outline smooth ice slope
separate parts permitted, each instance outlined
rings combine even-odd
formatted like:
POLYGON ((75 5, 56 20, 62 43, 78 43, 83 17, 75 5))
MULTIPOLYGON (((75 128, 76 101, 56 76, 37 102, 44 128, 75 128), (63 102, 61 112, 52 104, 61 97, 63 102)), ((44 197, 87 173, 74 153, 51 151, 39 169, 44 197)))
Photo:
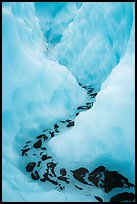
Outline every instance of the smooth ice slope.
POLYGON ((110 2, 102 3, 88 3, 83 4, 79 10, 74 20, 68 27, 65 31, 60 43, 56 46, 56 50, 55 55, 61 64, 65 65, 74 75, 79 82, 85 85, 90 85, 95 88, 99 89, 103 81, 105 80, 112 70, 119 62, 125 51, 126 46, 129 38, 132 25, 133 16, 132 13, 132 3, 122 3, 120 2, 116 3, 110 2))
MULTIPOLYGON (((8 113, 14 118, 18 118, 17 122, 23 121, 29 121, 31 124, 31 120, 41 125, 41 119, 39 123, 38 119, 48 117, 49 121, 52 121, 53 116, 62 117, 66 116, 68 114, 72 114, 75 109, 78 105, 84 101, 84 90, 79 87, 75 79, 71 73, 64 67, 53 61, 48 60, 42 53, 42 47, 41 43, 44 43, 42 33, 40 30, 39 24, 34 12, 34 8, 32 3, 27 3, 19 4, 12 3, 7 9, 3 9, 3 90, 3 115, 4 119, 8 113), (8 37, 10 32, 10 38, 8 37)), ((6 127, 6 124, 3 126, 6 127)))
POLYGON ((43 46, 46 46, 43 35, 40 29, 38 18, 36 17, 33 3, 12 3, 3 3, 2 18, 2 69, 2 89, 2 107, 3 149, 3 201, 17 201, 26 199, 28 198, 22 198, 22 193, 25 189, 26 192, 33 191, 31 184, 29 186, 27 179, 19 169, 18 164, 18 158, 20 154, 18 147, 18 143, 20 145, 25 141, 25 135, 33 137, 32 133, 47 127, 54 121, 54 122, 59 118, 65 118, 73 114, 77 107, 84 102, 86 94, 84 90, 78 85, 76 80, 70 72, 64 67, 53 61, 47 59, 43 52, 43 46), (17 191, 19 192, 17 196, 15 196, 17 191))

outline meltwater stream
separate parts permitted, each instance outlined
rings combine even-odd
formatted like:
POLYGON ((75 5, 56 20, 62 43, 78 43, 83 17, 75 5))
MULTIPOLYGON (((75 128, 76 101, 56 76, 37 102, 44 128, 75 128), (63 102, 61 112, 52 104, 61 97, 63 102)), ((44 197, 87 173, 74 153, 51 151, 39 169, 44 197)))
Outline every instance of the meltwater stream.
POLYGON ((135 151, 134 147, 135 141, 135 123, 134 119, 135 109, 135 90, 134 41, 135 37, 134 30, 134 2, 128 2, 39 2, 2 2, 2 9, 2 190, 3 202, 35 202, 52 201, 59 202, 64 201, 89 202, 120 201, 125 200, 134 202, 135 164, 135 151))
POLYGON ((42 131, 34 137, 33 134, 33 140, 28 138, 24 144, 21 150, 21 156, 20 162, 23 162, 24 167, 24 171, 28 172, 28 176, 33 180, 40 183, 40 182, 45 183, 44 190, 57 189, 55 190, 66 192, 66 190, 80 191, 80 193, 97 200, 97 202, 110 202, 135 201, 135 196, 134 191, 136 186, 130 182, 125 176, 121 174, 115 168, 113 171, 109 171, 105 166, 98 166, 94 169, 88 169, 83 166, 79 166, 79 168, 75 169, 69 169, 53 154, 48 146, 48 142, 54 137, 59 135, 68 129, 72 128, 75 124, 75 119, 82 111, 86 111, 92 108, 97 93, 95 93, 93 88, 84 86, 81 86, 86 90, 87 94, 87 102, 83 106, 79 106, 73 116, 70 117, 65 120, 61 120, 57 121, 54 125, 42 131))

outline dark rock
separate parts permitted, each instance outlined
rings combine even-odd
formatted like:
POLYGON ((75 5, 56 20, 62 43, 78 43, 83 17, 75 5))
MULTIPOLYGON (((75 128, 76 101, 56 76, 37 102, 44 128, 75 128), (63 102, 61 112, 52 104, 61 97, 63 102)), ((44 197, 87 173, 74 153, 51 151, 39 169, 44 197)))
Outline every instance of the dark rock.
POLYGON ((104 166, 99 166, 99 167, 95 169, 90 173, 89 172, 89 176, 93 176, 91 175, 97 176, 101 173, 107 170, 106 169, 104 166))
POLYGON ((82 167, 76 170, 70 172, 73 172, 73 177, 79 181, 85 184, 88 184, 85 180, 84 178, 89 171, 85 168, 82 167))
POLYGON ((31 162, 29 163, 28 163, 26 167, 26 171, 31 172, 34 168, 36 165, 36 163, 35 162, 31 162))
POLYGON ((86 103, 86 105, 91 105, 91 103, 86 103))
POLYGON ((67 172, 65 168, 61 168, 63 169, 60 169, 60 173, 62 176, 66 176, 67 172))
POLYGON ((36 171, 33 173, 32 171, 31 176, 33 180, 38 180, 40 178, 38 172, 36 171))
POLYGON ((133 187, 135 186, 129 182, 128 183, 128 179, 127 178, 120 174, 116 171, 106 171, 105 174, 104 180, 103 182, 103 186, 101 187, 105 188, 105 191, 106 193, 110 192, 113 188, 123 187, 128 187, 126 188, 133 187))
POLYGON ((54 127, 54 129, 56 129, 60 126, 56 124, 55 124, 54 127))
POLYGON ((40 148, 42 144, 42 143, 41 139, 37 141, 34 145, 35 148, 40 148))
POLYGON ((49 162, 48 164, 47 162, 47 167, 50 168, 56 168, 54 167, 58 164, 57 163, 49 162))
POLYGON ((104 188, 104 189, 106 193, 110 192, 113 188, 125 187, 129 188, 130 187, 134 187, 134 185, 130 183, 129 183, 127 178, 120 174, 116 171, 108 171, 104 166, 100 166, 90 173, 88 178, 90 182, 91 181, 95 186, 102 188, 104 188))
POLYGON ((61 121, 59 122, 65 123, 65 121, 61 121))
POLYGON ((58 134, 59 130, 58 129, 59 125, 55 124, 54 126, 55 132, 57 132, 58 134))
POLYGON ((103 202, 103 199, 102 198, 98 196, 94 196, 99 202, 103 202))
POLYGON ((54 137, 54 132, 49 132, 51 136, 51 138, 54 137))
POLYGON ((31 149, 29 148, 25 149, 20 150, 22 151, 22 155, 23 157, 25 153, 26 157, 27 155, 26 151, 27 152, 31 149))
POLYGON ((51 177, 56 177, 51 173, 49 171, 48 175, 51 177))
POLYGON ((65 190, 65 186, 61 186, 59 183, 60 190, 65 190))
POLYGON ((48 181, 55 185, 58 185, 57 181, 55 181, 49 178, 48 175, 48 170, 45 170, 47 171, 43 174, 43 178, 39 180, 41 180, 43 182, 48 181))
POLYGON ((128 201, 132 201, 132 203, 135 199, 135 194, 126 192, 122 192, 124 193, 120 193, 114 196, 110 199, 110 202, 117 202, 128 201))
POLYGON ((68 178, 61 176, 57 177, 58 179, 66 182, 67 183, 69 183, 68 178))
POLYGON ((94 89, 92 88, 90 89, 88 89, 88 93, 92 93, 94 89))
POLYGON ((94 176, 92 177, 90 177, 89 180, 90 181, 96 186, 98 187, 99 178, 98 178, 94 176))
POLYGON ((87 110, 91 108, 93 106, 89 105, 84 105, 86 106, 80 106, 76 109, 79 110, 81 109, 82 110, 87 110))
POLYGON ((55 178, 56 176, 56 175, 54 171, 55 166, 56 168, 57 163, 50 162, 48 163, 47 164, 48 169, 51 169, 51 171, 55 178))
POLYGON ((102 173, 107 170, 106 169, 104 166, 100 166, 94 170, 89 174, 88 179, 90 181, 96 186, 98 186, 98 183, 101 177, 102 177, 102 173))
POLYGON ((94 97, 98 94, 97 93, 91 94, 88 90, 88 94, 92 97, 90 98, 96 98, 94 97))
POLYGON ((42 134, 38 136, 37 135, 36 139, 40 139, 43 138, 44 140, 44 141, 48 139, 48 137, 44 134, 42 134))
POLYGON ((40 152, 40 154, 41 156, 43 152, 40 152))
POLYGON ((74 121, 73 121, 69 122, 70 123, 66 126, 69 127, 74 126, 74 121))
POLYGON ((43 155, 42 158, 43 162, 44 161, 48 159, 53 158, 51 156, 43 155))
POLYGON ((36 156, 35 152, 33 155, 36 156))
POLYGON ((41 147, 42 150, 46 150, 46 147, 41 147))
POLYGON ((38 161, 37 167, 39 167, 41 163, 41 161, 38 161))
POLYGON ((67 119, 69 120, 66 120, 66 122, 70 122, 72 120, 67 119))
POLYGON ((46 182, 44 181, 48 180, 48 173, 46 171, 43 175, 43 178, 39 180, 41 180, 42 182, 46 182))
POLYGON ((28 145, 26 145, 22 148, 24 148, 28 147, 28 145))
POLYGON ((78 110, 83 109, 87 109, 87 106, 80 106, 76 109, 78 110))
POLYGON ((82 188, 76 185, 75 186, 76 188, 80 190, 82 190, 82 188))
POLYGON ((56 185, 58 185, 58 182, 54 180, 53 180, 48 177, 48 179, 47 180, 53 184, 56 185))
POLYGON ((26 142, 27 144, 31 142, 32 141, 28 141, 26 142))
POLYGON ((76 113, 76 116, 80 115, 78 114, 80 113, 76 113))
POLYGON ((89 105, 87 106, 87 110, 90 109, 91 109, 91 107, 93 106, 89 105))

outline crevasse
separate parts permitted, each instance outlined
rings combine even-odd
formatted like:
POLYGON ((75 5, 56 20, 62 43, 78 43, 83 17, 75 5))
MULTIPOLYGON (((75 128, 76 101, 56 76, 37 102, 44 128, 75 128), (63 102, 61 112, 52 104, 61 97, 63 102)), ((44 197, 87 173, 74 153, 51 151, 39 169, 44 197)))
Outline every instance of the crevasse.
MULTIPOLYGON (((53 153, 62 163, 68 167, 74 168, 80 165, 86 165, 95 168, 96 165, 106 165, 111 170, 116 169, 129 178, 134 184, 134 70, 134 31, 133 16, 134 6, 132 3, 82 3, 84 4, 70 3, 58 4, 59 8, 56 10, 56 3, 46 5, 46 19, 44 15, 44 8, 39 7, 41 3, 25 2, 3 2, 2 7, 2 120, 2 166, 3 173, 2 177, 3 197, 3 201, 93 201, 97 200, 93 197, 87 196, 71 189, 71 188, 64 192, 60 192, 47 186, 45 191, 45 185, 33 181, 28 177, 24 167, 24 163, 20 163, 20 148, 27 138, 33 139, 38 132, 53 125, 56 121, 65 119, 71 116, 76 112, 78 107, 86 102, 87 95, 86 92, 78 83, 92 87, 97 91, 101 90, 98 95, 92 109, 80 114, 75 121, 75 127, 53 139, 49 143, 49 148, 53 153), (107 80, 107 76, 111 73, 110 77, 107 80), (51 12, 47 9, 51 6, 51 12)), ((103 196, 103 192, 99 190, 99 195, 103 196)), ((96 195, 98 190, 94 189, 96 195)))

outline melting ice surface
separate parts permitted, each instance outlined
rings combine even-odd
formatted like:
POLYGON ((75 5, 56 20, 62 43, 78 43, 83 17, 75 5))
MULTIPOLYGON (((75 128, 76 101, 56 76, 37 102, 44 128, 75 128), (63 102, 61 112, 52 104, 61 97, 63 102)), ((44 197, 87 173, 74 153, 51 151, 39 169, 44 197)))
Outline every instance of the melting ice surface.
MULTIPOLYGON (((94 196, 101 197, 104 201, 109 201, 111 197, 121 192, 119 188, 114 189, 107 194, 101 188, 93 187, 91 189, 85 186, 83 192, 72 188, 76 184, 74 179, 70 178, 71 182, 64 191, 59 191, 49 182, 43 183, 39 181, 35 181, 31 179, 25 169, 26 160, 21 157, 20 149, 22 148, 26 141, 35 139, 38 133, 45 129, 50 128, 59 121, 68 119, 72 117, 75 121, 75 125, 67 130, 65 129, 55 137, 51 138, 47 143, 47 147, 59 163, 63 165, 68 169, 74 170, 83 167, 92 170, 100 166, 104 166, 110 171, 117 171, 128 179, 130 183, 134 184, 135 180, 134 171, 134 149, 135 139, 134 113, 135 107, 134 100, 135 84, 134 77, 135 73, 134 58, 134 5, 131 3, 99 3, 63 2, 57 3, 53 2, 19 3, 10 3, 4 2, 2 6, 2 100, 2 172, 3 202, 20 201, 85 201, 87 202, 98 201, 94 196), (81 86, 91 87, 98 93, 91 109, 80 113, 75 119, 74 115, 78 112, 78 108, 87 102, 87 91, 81 86)), ((133 193, 134 189, 129 187, 126 192, 133 193)), ((37 154, 38 150, 33 151, 37 154)))

